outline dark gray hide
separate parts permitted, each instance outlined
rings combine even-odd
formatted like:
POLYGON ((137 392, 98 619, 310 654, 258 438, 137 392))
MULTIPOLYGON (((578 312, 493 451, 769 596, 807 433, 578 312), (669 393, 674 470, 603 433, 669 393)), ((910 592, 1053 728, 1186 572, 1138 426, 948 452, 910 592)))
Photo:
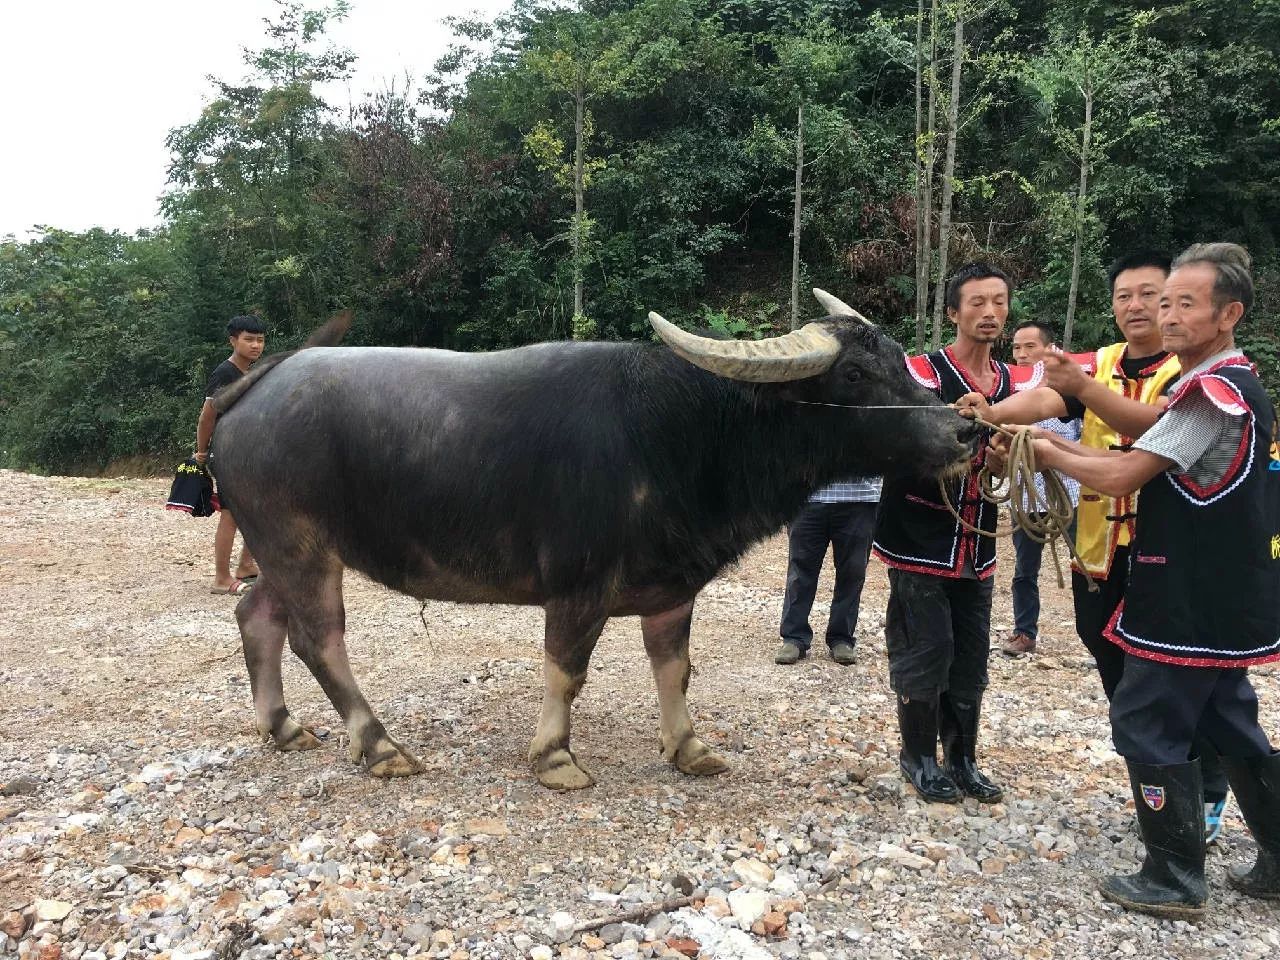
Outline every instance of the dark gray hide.
POLYGON ((351 756, 379 777, 414 773, 419 765, 385 730, 359 691, 345 655, 342 573, 349 566, 396 590, 424 599, 541 605, 546 609, 544 705, 529 754, 541 783, 571 789, 593 782, 569 751, 569 709, 606 619, 638 614, 658 689, 662 754, 688 774, 720 773, 726 764, 694 735, 686 705, 689 630, 695 594, 720 570, 793 517, 813 489, 851 473, 935 473, 964 462, 973 429, 906 374, 901 349, 873 328, 831 317, 823 323, 840 341, 840 353, 826 373, 786 383, 742 383, 707 374, 660 345, 628 343, 553 343, 488 354, 385 348, 307 349, 287 358, 242 392, 218 421, 213 447, 215 473, 263 573, 237 610, 260 730, 283 749, 305 749, 318 743, 285 709, 280 670, 284 641, 307 664, 347 724, 351 756), (919 404, 928 410, 862 411, 815 405, 919 404))

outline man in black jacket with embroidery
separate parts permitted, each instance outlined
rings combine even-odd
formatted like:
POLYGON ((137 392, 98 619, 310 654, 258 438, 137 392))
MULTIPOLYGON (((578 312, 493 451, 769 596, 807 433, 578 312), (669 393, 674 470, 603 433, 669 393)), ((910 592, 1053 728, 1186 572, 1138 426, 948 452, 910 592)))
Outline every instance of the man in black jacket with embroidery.
POLYGON ((1183 375, 1171 386, 1167 410, 1128 452, 1094 450, 1047 438, 1034 441, 1039 465, 1056 468, 1104 494, 1120 497, 1141 489, 1128 589, 1105 634, 1126 653, 1123 674, 1110 706, 1116 750, 1126 759, 1147 855, 1138 874, 1105 878, 1102 894, 1128 908, 1167 917, 1200 918, 1206 902, 1200 759, 1187 760, 1196 731, 1217 748, 1245 819, 1260 847, 1255 867, 1228 875, 1232 884, 1250 896, 1280 900, 1280 757, 1259 725, 1257 697, 1247 677, 1248 665, 1280 661, 1280 461, 1275 444, 1275 412, 1251 364, 1234 345, 1234 330, 1253 302, 1248 253, 1231 243, 1193 245, 1176 260, 1161 297, 1159 321, 1164 345, 1178 355, 1183 375))
MULTIPOLYGON (((967 474, 948 482, 950 500, 965 522, 958 522, 944 505, 935 479, 885 481, 873 550, 889 568, 890 593, 885 627, 892 688, 897 695, 901 740, 900 767, 919 795, 930 801, 957 802, 966 794, 986 803, 1001 800, 1003 792, 977 769, 976 752, 981 702, 987 681, 995 542, 968 529, 972 526, 994 534, 999 511, 979 495, 978 476, 986 451, 977 453, 967 474), (942 742, 945 768, 936 762, 939 738, 942 742)), ((953 343, 939 351, 907 360, 909 373, 949 403, 975 390, 994 403, 1011 395, 1009 369, 990 355, 1007 322, 1012 283, 1003 272, 987 263, 974 263, 957 270, 946 287, 947 314, 957 329, 953 343)))

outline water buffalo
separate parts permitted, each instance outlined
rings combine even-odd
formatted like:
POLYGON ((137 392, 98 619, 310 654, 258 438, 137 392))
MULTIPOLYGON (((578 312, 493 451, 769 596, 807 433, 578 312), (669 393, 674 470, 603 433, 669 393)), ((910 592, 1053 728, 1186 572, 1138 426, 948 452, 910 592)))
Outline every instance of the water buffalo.
POLYGON ((212 459, 217 478, 263 574, 236 609, 259 729, 283 751, 315 748, 319 742, 286 709, 280 672, 284 640, 309 668, 345 722, 351 758, 377 776, 412 775, 421 765, 385 729, 356 685, 344 644, 343 572, 347 567, 417 599, 539 605, 545 609, 544 700, 528 756, 541 783, 553 789, 579 789, 594 782, 570 750, 570 708, 586 677, 589 658, 608 617, 637 615, 658 691, 661 754, 687 774, 719 774, 727 763, 695 735, 686 704, 690 623, 696 595, 716 574, 795 515, 813 489, 851 473, 933 473, 964 465, 974 429, 909 377, 899 345, 862 320, 834 315, 777 338, 752 343, 695 337, 651 313, 651 322, 666 344, 555 342, 486 354, 398 348, 305 349, 256 371, 222 393, 212 459), (918 405, 932 409, 860 411, 846 405, 918 405))

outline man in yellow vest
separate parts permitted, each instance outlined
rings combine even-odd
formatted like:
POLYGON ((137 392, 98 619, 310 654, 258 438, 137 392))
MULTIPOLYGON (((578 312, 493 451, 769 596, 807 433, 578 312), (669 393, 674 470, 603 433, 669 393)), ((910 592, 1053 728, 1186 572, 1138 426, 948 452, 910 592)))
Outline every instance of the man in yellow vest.
MULTIPOLYGON (((1052 417, 1066 418, 1083 417, 1081 444, 1092 449, 1125 451, 1154 424, 1163 408, 1162 393, 1181 374, 1177 357, 1163 348, 1157 321, 1160 296, 1171 267, 1169 257, 1150 251, 1123 256, 1108 270, 1114 316, 1124 341, 1100 348, 1085 367, 1062 352, 1045 356, 1039 385, 989 407, 976 393, 963 398, 957 405, 971 407, 989 422, 1029 424, 1052 417)), ((1082 486, 1077 511, 1076 548, 1081 561, 1073 566, 1072 583, 1077 633, 1095 660, 1108 702, 1120 681, 1125 663, 1125 652, 1103 635, 1110 619, 1124 597, 1129 578, 1129 546, 1135 531, 1137 493, 1114 498, 1082 486), (1089 592, 1090 579, 1099 588, 1089 592)), ((1201 743, 1207 839, 1212 843, 1220 832, 1227 791, 1226 777, 1211 746, 1201 743)))

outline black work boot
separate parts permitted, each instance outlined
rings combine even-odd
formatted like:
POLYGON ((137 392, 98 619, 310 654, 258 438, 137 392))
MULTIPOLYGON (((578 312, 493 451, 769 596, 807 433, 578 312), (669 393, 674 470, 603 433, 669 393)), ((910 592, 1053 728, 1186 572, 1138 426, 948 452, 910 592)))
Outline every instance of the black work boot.
POLYGON ((1127 761, 1139 824, 1146 848, 1146 858, 1140 871, 1133 875, 1106 877, 1100 885, 1104 897, 1126 908, 1165 918, 1197 920, 1203 917, 1208 896, 1204 873, 1205 849, 1203 814, 1203 791, 1199 759, 1182 764, 1159 766, 1127 761))
POLYGON ((961 791, 937 764, 938 715, 936 701, 908 699, 898 695, 898 715, 902 744, 900 756, 900 767, 903 774, 920 796, 931 802, 955 803, 961 799, 961 791))
POLYGON ((981 700, 962 700, 943 693, 939 702, 939 727, 946 772, 964 793, 982 802, 995 803, 1003 798, 1003 789, 994 784, 979 771, 976 764, 976 752, 981 700))
POLYGON ((1227 877, 1232 886, 1249 896, 1271 900, 1280 900, 1280 751, 1269 756, 1245 760, 1222 757, 1222 761, 1243 816, 1258 845, 1257 861, 1251 870, 1237 867, 1230 870, 1227 877))

